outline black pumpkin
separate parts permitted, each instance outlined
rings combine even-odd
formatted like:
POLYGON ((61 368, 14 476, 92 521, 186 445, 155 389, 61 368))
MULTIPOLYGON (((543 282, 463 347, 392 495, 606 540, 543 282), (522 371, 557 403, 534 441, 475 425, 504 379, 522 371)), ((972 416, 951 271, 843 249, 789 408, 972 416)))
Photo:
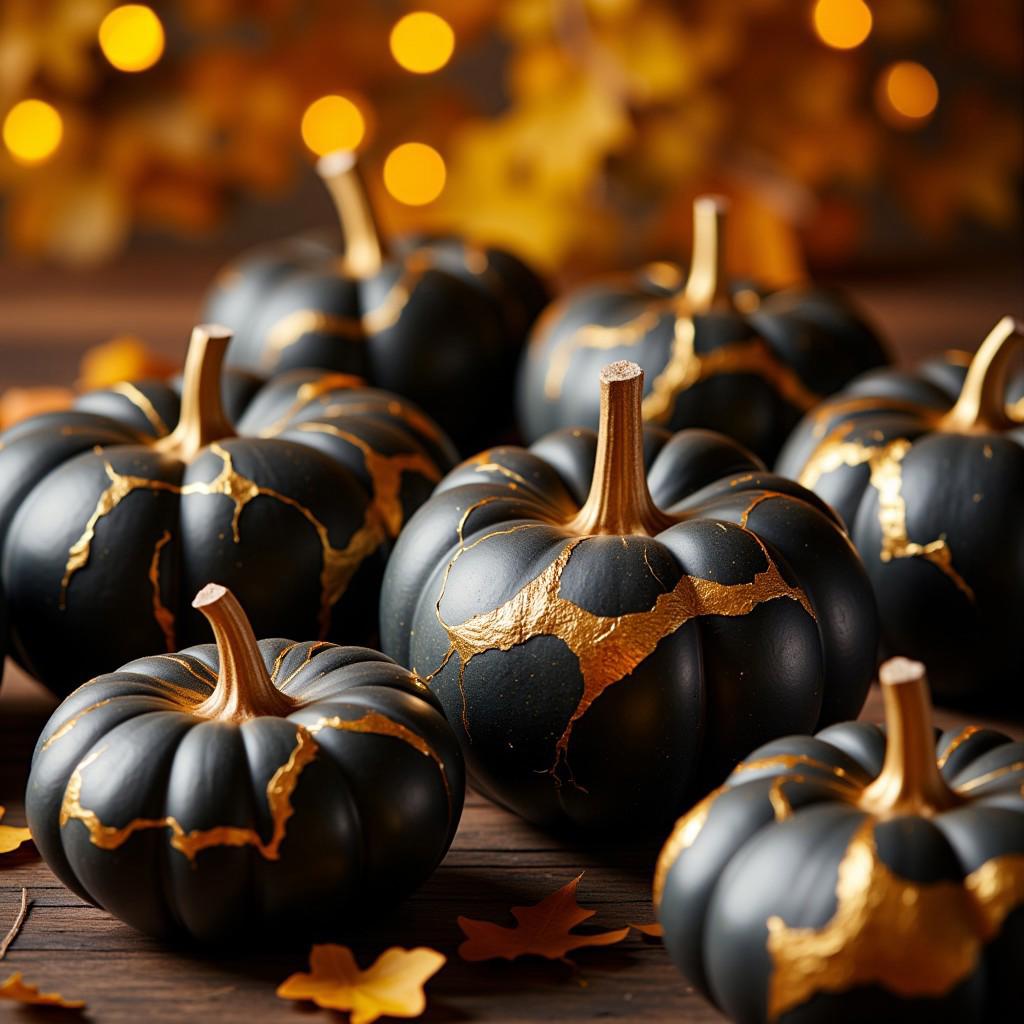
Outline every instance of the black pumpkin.
POLYGON ((1024 352, 1021 324, 1005 317, 988 336, 968 369, 946 362, 932 362, 919 373, 889 371, 865 376, 810 414, 795 431, 779 459, 778 470, 801 481, 830 503, 847 523, 873 583, 879 605, 884 651, 905 653, 925 663, 938 699, 1024 707, 1024 454, 1024 405, 1017 420, 1006 400, 1024 391, 1024 375, 1014 391, 1008 389, 1007 378, 1015 352, 1024 352))
POLYGON ((220 274, 207 301, 206 318, 232 327, 236 335, 228 356, 231 365, 265 373, 311 366, 358 374, 370 382, 413 399, 441 423, 460 444, 475 447, 509 429, 513 417, 511 380, 527 330, 548 298, 543 282, 522 262, 506 251, 474 245, 454 237, 418 237, 395 241, 391 255, 386 252, 352 154, 341 152, 324 157, 317 166, 334 198, 345 234, 342 252, 315 239, 298 239, 246 253, 220 274))
POLYGON ((881 668, 887 728, 852 721, 833 726, 814 737, 795 736, 773 742, 749 755, 724 784, 680 819, 662 852, 655 877, 654 896, 669 953, 686 978, 734 1020, 746 1024, 765 1021, 840 1024, 874 1020, 961 1024, 1018 1020, 1024 954, 1024 744, 997 732, 972 726, 937 737, 931 727, 927 685, 921 664, 896 658, 881 668))
POLYGON ((224 328, 197 328, 190 346, 181 400, 173 387, 159 382, 120 385, 81 397, 71 410, 24 421, 0 436, 0 539, 12 653, 27 670, 60 694, 87 678, 160 647, 170 651, 203 637, 206 623, 190 609, 188 596, 212 576, 230 586, 244 599, 258 629, 363 643, 375 633, 375 610, 385 559, 405 517, 426 498, 454 454, 450 444, 426 416, 397 396, 361 387, 355 378, 309 370, 282 375, 262 387, 249 375, 227 374, 222 381, 220 366, 230 335, 224 328))
POLYGON ((465 779, 458 744, 435 698, 407 671, 370 649, 274 639, 257 642, 243 611, 229 591, 211 583, 194 601, 213 626, 216 644, 140 659, 84 684, 55 711, 36 745, 25 802, 32 839, 55 874, 74 892, 142 931, 165 938, 184 936, 208 942, 297 929, 302 934, 337 921, 359 905, 394 901, 415 889, 438 865, 454 835, 462 809, 465 779))
POLYGON ((429 682, 457 728, 474 782, 483 792, 532 821, 599 828, 652 827, 678 811, 697 791, 720 780, 751 745, 798 728, 808 730, 858 713, 874 670, 875 610, 863 567, 830 510, 798 485, 765 472, 759 461, 733 441, 706 431, 667 432, 641 425, 643 374, 634 363, 605 367, 600 434, 581 429, 558 432, 531 447, 487 450, 450 473, 402 532, 387 570, 380 604, 383 649, 429 682))
POLYGON ((876 335, 843 298, 818 288, 795 288, 769 293, 748 282, 727 283, 722 268, 723 201, 710 196, 696 200, 693 257, 688 279, 673 264, 657 263, 629 276, 598 282, 555 301, 539 320, 521 363, 518 400, 520 429, 529 442, 558 427, 598 424, 597 378, 608 359, 629 358, 641 364, 650 382, 643 406, 644 419, 672 430, 698 426, 728 434, 769 462, 802 414, 859 373, 889 361, 876 335))

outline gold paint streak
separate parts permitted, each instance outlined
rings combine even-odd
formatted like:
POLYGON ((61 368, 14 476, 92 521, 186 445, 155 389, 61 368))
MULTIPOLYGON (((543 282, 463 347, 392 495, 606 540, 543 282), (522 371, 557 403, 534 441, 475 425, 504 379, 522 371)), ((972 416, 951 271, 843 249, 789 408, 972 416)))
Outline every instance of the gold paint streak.
POLYGON ((293 681, 302 669, 309 665, 315 655, 319 652, 334 645, 325 641, 318 641, 309 645, 307 649, 303 660, 288 676, 279 686, 280 690, 284 691, 289 684, 293 681))
POLYGON ((110 386, 109 390, 123 396, 143 414, 155 431, 158 438, 165 436, 169 433, 169 429, 151 401, 140 389, 130 382, 122 381, 110 386))
POLYGON ((378 306, 362 315, 362 324, 367 334, 378 334, 396 325, 424 274, 433 267, 433 261, 427 253, 420 252, 414 254, 407 259, 405 268, 401 276, 391 287, 378 306))
POLYGON ((530 483, 522 475, 507 467, 494 461, 492 457, 492 450, 488 449, 469 459, 466 464, 474 466, 474 471, 480 473, 493 472, 505 477, 514 485, 516 484, 530 488, 530 483))
POLYGON ((435 484, 440 478, 440 473, 431 459, 421 452, 404 452, 388 456, 380 453, 359 436, 328 423, 306 422, 297 425, 296 430, 322 433, 334 436, 357 448, 363 456, 365 468, 371 479, 373 491, 373 504, 390 537, 397 537, 403 524, 404 516, 400 493, 403 472, 415 472, 435 484))
POLYGON ((956 788, 956 792, 961 794, 971 792, 980 787, 1005 776, 1020 771, 1024 771, 1024 761, 1018 761, 993 770, 966 782, 956 788))
POLYGON ((725 791, 725 787, 718 787, 702 799, 676 822, 658 857, 652 885, 654 905, 656 909, 660 904, 665 882, 669 873, 681 854, 695 842, 706 823, 711 807, 720 795, 725 791))
POLYGON ((452 796, 444 764, 435 752, 423 738, 405 726, 376 711, 367 711, 358 719, 348 720, 335 716, 320 718, 308 731, 314 735, 325 728, 342 731, 391 737, 401 741, 432 761, 439 771, 446 796, 450 821, 452 810, 452 796))
MULTIPOLYGON (((400 420, 415 431, 441 444, 447 443, 447 439, 438 426, 425 414, 397 399, 393 399, 383 406, 389 416, 400 420)), ((382 405, 369 402, 361 403, 335 403, 324 407, 323 416, 328 417, 367 414, 381 414, 382 405)))
POLYGON ((162 602, 160 587, 160 560, 162 549, 173 539, 170 531, 165 530, 162 536, 156 543, 150 565, 148 576, 152 586, 153 594, 153 607, 154 617, 164 636, 167 651, 172 652, 176 649, 175 636, 175 618, 173 614, 162 602))
POLYGON ((968 725, 955 737, 952 740, 942 755, 937 760, 937 766, 940 770, 944 768, 952 755, 963 743, 976 733, 982 731, 982 727, 977 725, 968 725))
POLYGON ((1018 906, 1024 902, 1024 854, 1008 854, 987 861, 965 878, 965 887, 977 902, 983 923, 982 936, 986 941, 990 941, 997 936, 1007 916, 1018 906))
MULTIPOLYGON (((211 673, 209 677, 203 675, 194 667, 192 663, 183 658, 177 657, 168 654, 152 655, 152 657, 161 658, 173 662, 183 669, 189 674, 199 681, 213 688, 216 684, 216 677, 210 669, 202 663, 198 663, 203 671, 211 673)), ((172 685, 165 681, 161 681, 163 686, 172 685)), ((202 698, 196 697, 197 702, 202 698)))
POLYGON ((739 763, 733 771, 733 775, 779 767, 789 770, 802 766, 823 770, 835 776, 837 780, 841 780, 852 786, 859 785, 845 769, 840 766, 830 764, 810 756, 802 754, 780 754, 739 763))
POLYGON ((297 390, 293 402, 279 418, 258 433, 258 437, 273 437, 287 427, 297 414, 316 401, 322 399, 324 395, 340 390, 350 390, 365 387, 365 380, 355 375, 335 373, 327 373, 322 376, 301 385, 297 390))
POLYGON ((298 641, 292 641, 285 646, 277 655, 270 675, 271 681, 277 683, 277 676, 287 655, 302 642, 298 641))
POLYGON ((906 503, 902 493, 902 462, 914 443, 904 437, 874 446, 847 439, 855 426, 852 422, 841 425, 820 443, 808 460, 798 478, 801 485, 813 489, 823 475, 833 472, 842 466, 853 467, 867 464, 870 472, 870 484, 878 493, 879 508, 878 515, 882 539, 879 557, 882 562, 888 562, 895 558, 922 557, 946 575, 972 603, 975 599, 973 589, 955 569, 949 544, 944 536, 923 544, 911 541, 907 534, 906 503))
POLYGON ((365 334, 359 320, 351 317, 334 315, 313 309, 300 309, 288 314, 273 324, 267 333, 261 361, 268 368, 275 366, 284 350, 291 347, 308 333, 322 333, 341 339, 353 341, 364 340, 365 334))
POLYGON ((857 396, 844 399, 835 399, 823 404, 810 415, 814 425, 812 433, 814 437, 820 438, 825 435, 829 421, 835 418, 843 418, 863 411, 880 412, 905 412, 921 419, 929 424, 937 422, 941 415, 930 407, 910 400, 872 396, 857 396))
POLYGON ((776 822, 784 821, 790 818, 793 812, 792 806, 782 787, 788 782, 805 781, 805 777, 796 775, 782 775, 773 779, 768 794, 768 798, 772 808, 776 822))
POLYGON ((854 834, 838 867, 835 914, 820 928, 791 928, 775 914, 767 920, 767 948, 774 964, 768 992, 768 1017, 774 1020, 822 992, 841 993, 860 985, 877 985, 901 997, 937 997, 947 993, 975 969, 984 944, 1012 908, 1024 900, 1024 857, 996 858, 972 874, 963 886, 954 882, 916 883, 897 877, 879 858, 874 838, 874 822, 869 818, 854 834))
POLYGON ((50 735, 42 744, 40 752, 46 751, 55 743, 71 732, 80 719, 93 711, 110 703, 113 698, 107 698, 85 708, 67 720, 50 735))
POLYGON ((275 771, 266 787, 267 804, 273 821, 272 835, 269 841, 264 841, 256 830, 234 826, 217 826, 209 829, 186 831, 173 816, 152 819, 136 818, 123 827, 104 825, 95 812, 81 805, 82 771, 96 760, 106 748, 92 753, 77 765, 68 782, 60 809, 60 826, 65 827, 70 820, 80 821, 88 831, 91 843, 101 849, 112 850, 119 848, 136 832, 154 829, 170 830, 170 846, 191 861, 204 849, 221 846, 237 847, 252 846, 266 860, 278 860, 288 821, 294 813, 291 800, 303 769, 315 759, 319 747, 309 732, 300 726, 296 734, 296 745, 285 764, 275 771))
POLYGON ((96 524, 133 491, 141 489, 157 490, 180 495, 219 495, 229 498, 234 504, 231 526, 234 543, 240 542, 240 516, 245 507, 257 497, 271 498, 299 512, 315 530, 322 548, 320 627, 324 634, 329 629, 331 610, 364 560, 379 547, 383 539, 383 526, 371 505, 364 522, 353 534, 344 549, 332 546, 327 528, 307 507, 281 492, 260 486, 234 469, 230 453, 217 442, 208 447, 224 464, 214 480, 178 486, 163 481, 118 474, 108 461, 104 468, 112 483, 100 496, 80 538, 72 545, 61 586, 61 608, 65 608, 67 590, 73 575, 87 565, 96 524))
MULTIPOLYGON (((575 723, 582 718, 596 699, 609 687, 629 674, 653 652, 660 641, 691 619, 705 615, 745 616, 760 604, 779 598, 796 600, 813 619, 815 613, 802 589, 787 584, 761 541, 751 534, 760 546, 768 565, 749 582, 727 585, 693 576, 682 575, 673 589, 660 594, 650 610, 607 617, 595 614, 560 596, 561 578, 573 551, 585 538, 571 539, 547 568, 498 608, 477 614, 461 624, 446 624, 440 612, 440 602, 451 567, 466 548, 460 548, 447 567, 436 613, 460 662, 460 687, 466 668, 475 656, 494 650, 506 651, 539 636, 557 636, 577 658, 583 682, 583 693, 556 744, 555 760, 549 770, 553 776, 564 759, 575 723)), ((498 536, 490 533, 475 543, 498 536)))
POLYGON ((788 495, 775 491, 766 491, 753 498, 742 514, 740 520, 739 524, 742 529, 747 529, 749 517, 757 506, 766 501, 774 499, 788 497, 788 495))

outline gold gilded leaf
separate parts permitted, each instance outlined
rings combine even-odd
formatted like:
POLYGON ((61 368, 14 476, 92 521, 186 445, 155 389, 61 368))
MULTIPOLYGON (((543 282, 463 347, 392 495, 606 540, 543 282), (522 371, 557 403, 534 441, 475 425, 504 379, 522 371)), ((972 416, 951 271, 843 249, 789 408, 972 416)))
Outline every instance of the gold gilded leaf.
POLYGON ((423 986, 446 962, 446 957, 437 951, 424 947, 408 950, 397 947, 388 948, 367 970, 360 969, 349 947, 330 944, 313 945, 310 956, 310 972, 293 974, 277 988, 279 998, 311 1001, 323 1008, 350 1012, 351 1024, 369 1024, 384 1015, 407 1018, 419 1016, 427 1006, 423 986))
MULTIPOLYGON (((7 854, 19 849, 24 844, 31 841, 31 834, 28 828, 0 825, 0 854, 7 854)), ((5 808, 0 805, 0 820, 4 816, 5 808)))
POLYGON ((23 1004, 56 1007, 71 1009, 81 1009, 85 1007, 85 1002, 81 1000, 68 1000, 57 993, 48 993, 40 992, 36 986, 23 981, 23 976, 21 972, 15 972, 0 984, 0 998, 14 1001, 23 1004))
POLYGON ((532 907, 512 907, 510 911, 518 924, 509 927, 459 916, 458 924, 467 937, 458 950, 464 960, 473 962, 499 958, 509 960, 528 955, 564 960, 568 952, 581 947, 611 945, 624 939, 630 930, 629 926, 611 931, 589 934, 574 934, 571 930, 597 913, 580 907, 576 900, 576 891, 582 874, 532 907))

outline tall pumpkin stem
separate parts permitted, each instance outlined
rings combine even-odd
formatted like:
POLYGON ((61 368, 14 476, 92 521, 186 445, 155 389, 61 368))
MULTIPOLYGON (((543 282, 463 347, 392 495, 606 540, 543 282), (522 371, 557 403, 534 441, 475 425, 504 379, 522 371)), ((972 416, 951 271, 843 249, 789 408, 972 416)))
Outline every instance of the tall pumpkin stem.
POLYGON ((341 261, 345 273, 356 278, 372 277, 379 272, 385 257, 385 250, 368 195, 360 174, 355 153, 339 149, 324 156, 317 162, 317 171, 332 196, 342 228, 343 246, 341 261))
POLYGON ((670 526, 675 520, 658 509, 649 493, 644 459, 642 414, 643 370, 636 364, 625 360, 606 365, 600 373, 601 401, 597 451, 590 492, 584 505, 568 525, 569 530, 585 536, 608 534, 617 535, 641 534, 652 535, 670 526))
POLYGON ((879 671, 884 703, 886 730, 886 755, 881 772, 862 794, 859 803, 862 808, 875 815, 932 814, 950 809, 963 802, 961 797, 947 785, 938 768, 935 755, 935 741, 931 719, 931 705, 925 669, 921 663, 904 658, 893 658, 883 664, 879 671))
POLYGON ((156 442, 154 448, 185 461, 190 460, 202 448, 220 439, 235 436, 235 431, 223 409, 221 393, 221 373, 226 350, 233 334, 228 328, 214 324, 203 324, 193 329, 187 353, 182 385, 181 409, 178 422, 173 432, 156 442))
POLYGON ((972 359, 960 394, 954 406, 940 421, 939 429, 946 432, 963 433, 997 432, 1010 429, 1014 424, 1006 411, 1006 394, 1008 373, 1014 357, 1024 350, 1024 322, 1007 315, 999 321, 987 336, 972 359))
POLYGON ((713 308, 731 305, 725 270, 725 255, 724 232, 728 201, 722 196, 707 195, 698 197, 694 202, 694 227, 692 256, 689 274, 681 298, 687 313, 705 313, 713 308))
POLYGON ((212 627, 219 656, 220 668, 216 686, 212 694, 192 712, 199 716, 238 723, 262 716, 284 717, 295 709, 295 703, 276 688, 268 673, 249 620, 234 595, 226 587, 211 583, 202 589, 193 601, 193 606, 205 616, 212 627))

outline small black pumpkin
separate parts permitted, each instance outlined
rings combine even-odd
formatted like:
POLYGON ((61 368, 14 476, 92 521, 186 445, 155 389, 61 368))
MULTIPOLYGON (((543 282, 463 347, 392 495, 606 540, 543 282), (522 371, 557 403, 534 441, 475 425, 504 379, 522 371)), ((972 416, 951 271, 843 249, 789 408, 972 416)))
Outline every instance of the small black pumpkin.
POLYGON ((641 364, 650 382, 642 407, 645 420, 672 430, 697 426, 726 433, 770 463, 801 415, 860 372, 889 361, 877 336, 847 301, 823 289, 798 287, 770 293, 748 282, 727 283, 723 269, 722 223, 725 202, 713 196, 696 200, 693 258, 687 279, 674 264, 656 263, 633 275, 596 282, 553 302, 538 322, 521 364, 518 395, 520 428, 529 442, 561 426, 596 426, 598 420, 597 381, 600 369, 609 359, 628 358, 641 364))
POLYGON ((81 681, 161 646, 170 651, 203 637, 206 623, 190 609, 188 599, 207 578, 220 578, 244 599, 257 629, 363 643, 375 633, 375 609, 386 556, 403 520, 427 497, 455 453, 438 428, 414 406, 394 395, 364 388, 355 377, 298 370, 265 384, 248 375, 220 373, 230 335, 224 328, 206 327, 194 331, 181 392, 162 382, 127 383, 81 397, 71 410, 26 420, 0 436, 0 540, 12 654, 31 673, 59 693, 66 693, 81 681))
POLYGON ((397 900, 421 885, 441 860, 455 834, 465 792, 459 747, 435 698, 410 673, 372 649, 273 639, 257 642, 250 623, 230 591, 211 583, 193 603, 212 625, 216 644, 140 659, 84 684, 55 711, 36 745, 25 805, 33 840, 52 870, 74 892, 142 931, 165 938, 184 936, 209 942, 298 927, 303 934, 337 920, 360 904, 397 900))
POLYGON ((817 734, 776 740, 750 755, 723 785, 680 819, 661 853, 654 881, 654 897, 669 953, 686 978, 734 1020, 748 1024, 767 1021, 816 1022, 909 1021, 990 1024, 1019 1019, 1021 974, 1024 958, 1024 744, 998 732, 973 726, 937 737, 931 727, 927 684, 921 664, 896 658, 881 667, 886 727, 848 721, 817 734))
POLYGON ((418 672, 438 695, 459 735, 476 787, 526 818, 548 825, 567 823, 591 828, 654 827, 723 777, 750 746, 799 727, 808 731, 859 712, 874 670, 875 608, 860 560, 828 507, 798 485, 765 472, 760 461, 728 438, 696 429, 674 435, 641 423, 642 370, 625 361, 604 368, 600 433, 579 429, 554 433, 527 450, 511 447, 488 450, 449 473, 400 536, 386 574, 380 605, 383 650, 418 672))
POLYGON ((967 370, 948 361, 932 362, 917 373, 890 371, 866 375, 808 415, 791 437, 780 457, 778 471, 800 480, 832 505, 847 523, 874 585, 879 606, 884 651, 903 652, 925 663, 938 699, 1024 708, 1024 431, 1024 402, 1007 405, 1024 390, 1024 375, 1007 387, 1013 356, 1024 352, 1023 325, 1008 317, 999 322, 982 345, 967 370))
POLYGON ((317 166, 334 199, 345 234, 342 252, 315 239, 297 239, 244 254, 220 274, 208 299, 205 317, 232 327, 236 335, 228 356, 231 365, 266 373, 301 367, 317 367, 361 375, 373 384, 414 399, 447 429, 461 446, 496 437, 511 426, 513 414, 511 380, 527 330, 548 298, 544 284, 525 264, 506 251, 475 245, 455 237, 414 237, 397 240, 388 255, 351 153, 339 152, 324 157, 317 166))

